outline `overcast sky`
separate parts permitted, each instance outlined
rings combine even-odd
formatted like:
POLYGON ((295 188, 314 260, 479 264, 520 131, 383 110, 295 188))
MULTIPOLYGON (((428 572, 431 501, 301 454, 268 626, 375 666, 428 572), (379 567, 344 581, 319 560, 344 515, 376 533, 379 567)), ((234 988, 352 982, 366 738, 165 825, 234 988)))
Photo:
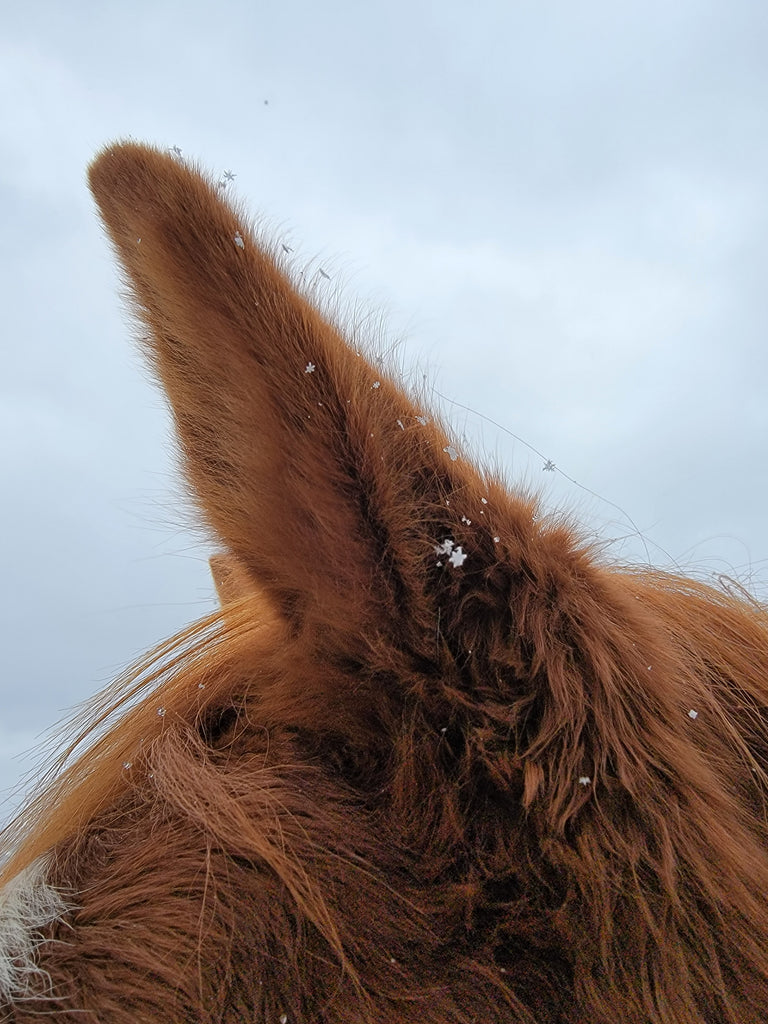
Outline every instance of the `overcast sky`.
POLYGON ((181 149, 217 173, 232 169, 235 189, 295 251, 297 266, 322 264, 349 302, 384 314, 390 339, 406 339, 400 356, 445 396, 473 410, 453 409, 456 432, 506 464, 513 478, 544 487, 547 506, 573 508, 589 530, 614 540, 613 557, 677 565, 703 578, 727 572, 765 596, 768 570, 766 442, 768 438, 766 273, 768 269, 768 4, 763 0, 603 0, 313 2, 282 0, 79 2, 28 0, 4 5, 0 30, 0 263, 3 368, 0 374, 1 570, 0 789, 9 787, 35 762, 17 757, 74 704, 99 689, 142 652, 214 606, 205 541, 188 528, 162 399, 147 380, 121 312, 117 278, 84 183, 86 162, 108 140, 127 136, 181 149))

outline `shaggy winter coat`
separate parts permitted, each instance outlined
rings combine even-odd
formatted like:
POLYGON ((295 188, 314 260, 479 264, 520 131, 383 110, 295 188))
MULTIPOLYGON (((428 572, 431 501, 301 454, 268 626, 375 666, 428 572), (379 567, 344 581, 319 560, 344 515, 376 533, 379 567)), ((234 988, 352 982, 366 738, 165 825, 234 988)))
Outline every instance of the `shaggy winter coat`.
POLYGON ((91 187, 131 291, 145 350, 170 402, 191 491, 224 552, 213 564, 223 609, 164 646, 95 705, 58 774, 6 833, 0 912, 0 1021, 70 1024, 473 1024, 757 1024, 768 1019, 768 885, 767 786, 768 618, 757 603, 659 572, 609 566, 567 524, 542 516, 535 501, 460 458, 440 424, 388 374, 361 354, 294 284, 276 252, 207 178, 172 155, 131 143, 105 148, 89 170, 91 187))

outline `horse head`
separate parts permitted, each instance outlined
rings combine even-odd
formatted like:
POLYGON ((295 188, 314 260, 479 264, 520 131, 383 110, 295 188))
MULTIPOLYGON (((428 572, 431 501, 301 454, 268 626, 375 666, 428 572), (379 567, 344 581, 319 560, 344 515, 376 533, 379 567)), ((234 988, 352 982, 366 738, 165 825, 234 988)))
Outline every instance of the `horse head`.
POLYGON ((424 402, 357 347, 292 278, 281 254, 199 170, 160 150, 128 142, 105 148, 90 168, 90 186, 128 284, 145 354, 169 400, 190 492, 221 553, 211 561, 222 608, 155 651, 97 702, 57 773, 6 831, 0 909, 0 1008, 8 1021, 217 1022, 364 1024, 617 1024, 737 1024, 768 1019, 768 848, 765 811, 768 762, 768 619, 757 602, 666 573, 611 565, 567 520, 544 514, 535 499, 464 457, 424 402))

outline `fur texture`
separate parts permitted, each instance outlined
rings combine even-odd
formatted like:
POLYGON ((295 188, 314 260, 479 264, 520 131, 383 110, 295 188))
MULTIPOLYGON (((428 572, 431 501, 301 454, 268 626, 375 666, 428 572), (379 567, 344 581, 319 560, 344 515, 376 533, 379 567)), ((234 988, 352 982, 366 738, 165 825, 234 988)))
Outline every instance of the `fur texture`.
POLYGON ((75 906, 62 917, 53 896, 40 908, 10 914, 35 941, 6 943, 6 962, 35 948, 42 984, 6 983, 5 1020, 113 1024, 144 1022, 359 1024, 749 1024, 768 1019, 768 848, 766 822, 768 617, 758 604, 669 574, 606 566, 569 525, 543 517, 535 501, 455 456, 447 435, 397 383, 362 357, 294 286, 273 251, 201 173, 165 153, 131 143, 106 148, 90 168, 91 187, 128 282, 148 358, 169 397, 190 486, 225 555, 213 564, 223 609, 164 646, 93 706, 56 776, 6 833, 5 885, 31 891, 21 872, 45 853, 47 892, 73 892, 75 906))
POLYGON ((45 941, 43 931, 63 919, 67 912, 72 909, 61 893, 46 883, 48 866, 44 858, 32 863, 12 878, 0 892, 0 999, 18 999, 45 988, 48 979, 37 958, 38 947, 45 941))

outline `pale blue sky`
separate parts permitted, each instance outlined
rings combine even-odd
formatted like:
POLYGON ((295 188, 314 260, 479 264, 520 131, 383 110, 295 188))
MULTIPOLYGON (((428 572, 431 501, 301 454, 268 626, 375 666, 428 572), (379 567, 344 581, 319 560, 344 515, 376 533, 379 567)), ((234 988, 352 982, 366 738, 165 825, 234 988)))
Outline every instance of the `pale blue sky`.
MULTIPOLYGON (((134 0, 133 4, 29 0, 4 10, 0 50, 0 284, 4 369, 0 377, 3 574, 0 789, 33 763, 13 756, 143 651, 213 606, 205 540, 187 530, 162 400, 147 382, 120 309, 117 278, 84 184, 84 167, 98 146, 121 135, 177 146, 215 171, 234 170, 236 192, 295 248, 298 267, 317 256, 349 303, 382 312, 407 367, 419 363, 442 393, 473 409, 453 416, 457 431, 508 465, 512 477, 547 487, 549 505, 569 507, 607 539, 632 533, 628 519, 561 476, 541 472, 542 460, 475 414, 484 414, 531 444, 576 481, 624 509, 641 530, 653 560, 704 575, 725 571, 766 591, 767 304, 768 8, 763 0, 716 2, 427 2, 341 3, 134 0)), ((635 540, 614 545, 616 558, 645 557, 644 545, 635 540)))

